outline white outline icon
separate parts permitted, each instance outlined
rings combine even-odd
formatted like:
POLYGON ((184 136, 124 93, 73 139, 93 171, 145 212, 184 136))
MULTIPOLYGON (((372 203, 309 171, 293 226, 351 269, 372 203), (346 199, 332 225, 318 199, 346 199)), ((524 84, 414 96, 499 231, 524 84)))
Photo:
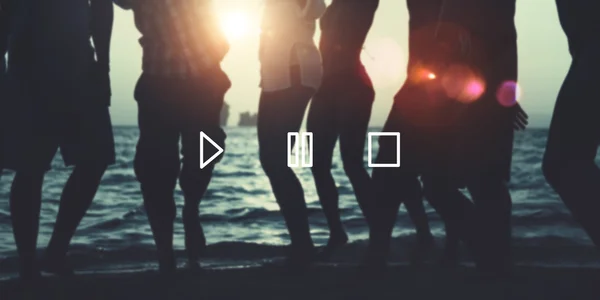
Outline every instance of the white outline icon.
POLYGON ((296 132, 287 132, 287 166, 291 168, 303 167, 304 168, 309 168, 313 166, 313 132, 304 132, 301 134, 302 138, 300 143, 299 141, 300 133, 296 132), (291 146, 292 142, 292 137, 295 137, 296 141, 293 147, 291 146), (307 159, 307 141, 308 143, 308 162, 307 159), (295 158, 294 162, 290 161, 292 156, 295 158), (300 152, 299 149, 300 145, 301 147, 300 152))
POLYGON ((387 168, 400 167, 400 132, 368 132, 368 166, 374 168, 376 167, 381 168, 387 168), (374 136, 392 136, 396 137, 396 163, 373 163, 372 146, 372 140, 374 136))
POLYGON ((202 169, 204 168, 214 160, 221 154, 224 152, 224 149, 221 147, 213 140, 207 135, 203 132, 201 130, 200 135, 200 168, 202 169), (217 150, 218 151, 205 161, 204 158, 204 141, 205 139, 217 149, 217 150))

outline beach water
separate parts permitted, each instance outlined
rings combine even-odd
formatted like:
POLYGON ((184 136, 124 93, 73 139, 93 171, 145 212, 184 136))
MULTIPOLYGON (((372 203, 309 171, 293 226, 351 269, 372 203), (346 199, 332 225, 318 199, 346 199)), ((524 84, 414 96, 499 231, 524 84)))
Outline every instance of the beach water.
MULTIPOLYGON (((218 165, 208 191, 201 205, 201 216, 208 241, 210 245, 206 262, 208 266, 223 267, 259 264, 283 253, 282 249, 288 242, 286 228, 258 159, 256 129, 231 127, 226 129, 228 135, 225 156, 218 165)), ((95 200, 74 238, 70 254, 75 270, 88 272, 105 271, 109 272, 155 268, 154 244, 143 206, 138 184, 134 176, 133 160, 138 131, 136 127, 115 127, 117 163, 107 171, 95 200)), ((564 205, 546 183, 541 171, 541 162, 547 134, 547 129, 529 129, 516 136, 512 177, 514 256, 517 263, 529 265, 597 266, 598 257, 590 241, 574 220, 564 205)), ((332 172, 338 184, 343 220, 352 242, 340 252, 335 261, 353 263, 359 261, 366 244, 367 228, 357 204, 350 184, 344 173, 337 149, 332 172)), ((60 193, 70 171, 57 156, 53 164, 53 170, 47 174, 43 192, 44 197, 38 246, 41 251, 47 244, 57 212, 60 193)), ((0 181, 0 277, 11 276, 16 272, 16 253, 11 229, 8 199, 12 173, 5 171, 0 181)), ((310 170, 306 168, 296 170, 304 189, 309 208, 312 235, 316 244, 324 244, 328 236, 327 226, 321 211, 310 170)), ((406 261, 406 254, 414 238, 414 230, 405 210, 401 207, 395 232, 394 261, 401 263, 406 261)), ((179 256, 183 259, 183 230, 181 222, 182 193, 179 189, 175 192, 179 208, 175 230, 175 242, 179 256)), ((427 206, 434 234, 442 241, 444 233, 443 226, 435 212, 427 206)), ((377 150, 377 143, 373 142, 374 154, 377 150)), ((371 128, 372 133, 380 128, 371 128)))

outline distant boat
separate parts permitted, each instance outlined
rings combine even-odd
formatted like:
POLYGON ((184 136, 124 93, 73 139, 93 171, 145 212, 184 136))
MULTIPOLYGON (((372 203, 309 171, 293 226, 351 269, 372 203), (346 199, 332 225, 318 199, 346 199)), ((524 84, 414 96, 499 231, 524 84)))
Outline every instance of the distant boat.
POLYGON ((256 126, 257 124, 257 113, 245 112, 244 112, 240 114, 238 126, 249 127, 256 126))
POLYGON ((227 126, 227 124, 229 116, 229 112, 230 106, 226 103, 225 102, 221 111, 220 118, 220 125, 223 126, 227 126))

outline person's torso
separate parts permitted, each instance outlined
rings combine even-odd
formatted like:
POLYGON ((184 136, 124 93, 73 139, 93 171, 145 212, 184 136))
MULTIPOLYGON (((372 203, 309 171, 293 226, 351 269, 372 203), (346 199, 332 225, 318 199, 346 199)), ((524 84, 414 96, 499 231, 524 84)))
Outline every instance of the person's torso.
POLYGON ((487 64, 492 60, 516 49, 516 31, 514 22, 515 6, 516 0, 491 0, 487 1, 469 0, 407 0, 410 18, 409 45, 409 68, 419 61, 435 59, 442 60, 449 64, 453 61, 478 65, 487 64))
POLYGON ((358 72, 362 65, 360 57, 366 38, 372 24, 373 16, 375 12, 371 6, 376 5, 368 2, 359 2, 352 0, 335 0, 327 9, 320 22, 321 35, 319 45, 319 49, 322 55, 325 74, 343 72, 347 71, 358 72))
POLYGON ((89 0, 55 0, 51 1, 39 0, 20 0, 14 2, 11 12, 10 22, 9 59, 9 71, 12 69, 18 72, 26 69, 39 76, 48 77, 57 80, 63 79, 68 80, 74 76, 80 76, 87 71, 90 63, 93 59, 93 51, 90 39, 90 11, 89 0))
POLYGON ((144 71, 152 73, 192 74, 197 74, 208 68, 216 67, 229 50, 229 46, 220 28, 212 9, 212 2, 205 0, 131 0, 132 4, 136 26, 141 34, 140 43, 144 52, 144 71))
POLYGON ((308 19, 302 16, 302 8, 297 0, 270 0, 265 3, 262 17, 259 56, 261 67, 261 87, 267 91, 271 91, 289 88, 291 84, 290 67, 299 66, 302 84, 309 87, 317 88, 322 78, 322 66, 320 53, 313 39, 316 29, 316 20, 308 19))

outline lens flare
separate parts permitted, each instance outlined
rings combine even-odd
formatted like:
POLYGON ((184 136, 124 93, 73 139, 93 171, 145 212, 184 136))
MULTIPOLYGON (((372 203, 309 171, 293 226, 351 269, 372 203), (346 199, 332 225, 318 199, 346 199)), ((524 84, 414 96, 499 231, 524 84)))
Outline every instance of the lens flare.
POLYGON ((427 74, 427 78, 432 80, 435 79, 436 79, 436 75, 433 73, 431 72, 427 74))
POLYGON ((470 103, 479 99, 485 91, 486 85, 482 78, 475 73, 472 69, 464 65, 451 65, 448 69, 443 78, 442 83, 445 92, 448 97, 463 103, 470 103))
POLYGON ((502 106, 509 107, 516 105, 519 100, 521 96, 521 90, 517 82, 513 81, 504 81, 499 87, 496 93, 497 100, 502 106))

